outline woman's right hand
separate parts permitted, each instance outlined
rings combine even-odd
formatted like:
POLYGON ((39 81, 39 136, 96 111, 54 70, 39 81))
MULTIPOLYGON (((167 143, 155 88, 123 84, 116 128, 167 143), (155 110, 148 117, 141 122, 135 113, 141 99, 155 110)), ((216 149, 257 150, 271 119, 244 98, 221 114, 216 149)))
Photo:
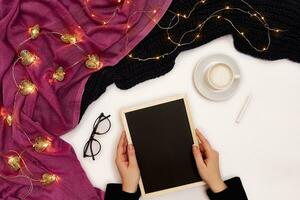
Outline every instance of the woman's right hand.
POLYGON ((197 128, 196 130, 196 134, 198 138, 199 142, 199 146, 197 145, 193 145, 193 153, 196 163, 198 171, 198 172, 201 177, 207 184, 211 190, 215 193, 221 192, 222 191, 226 189, 227 187, 223 180, 222 180, 220 171, 219 166, 219 155, 217 151, 213 149, 207 140, 201 133, 197 128))

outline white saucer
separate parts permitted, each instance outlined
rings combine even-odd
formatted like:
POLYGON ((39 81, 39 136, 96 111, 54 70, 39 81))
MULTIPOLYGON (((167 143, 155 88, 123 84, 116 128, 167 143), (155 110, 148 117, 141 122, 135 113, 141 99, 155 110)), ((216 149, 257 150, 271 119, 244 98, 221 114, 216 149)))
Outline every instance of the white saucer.
POLYGON ((194 73, 194 82, 195 86, 200 94, 206 98, 210 100, 217 101, 224 101, 228 99, 234 95, 238 88, 240 81, 241 77, 239 68, 236 62, 230 57, 226 55, 220 54, 215 54, 217 55, 212 55, 203 59, 196 65, 194 73), (231 86, 227 89, 222 91, 213 89, 207 82, 205 77, 207 69, 211 66, 218 63, 221 63, 226 64, 232 67, 234 74, 234 76, 239 76, 239 78, 235 79, 231 86))

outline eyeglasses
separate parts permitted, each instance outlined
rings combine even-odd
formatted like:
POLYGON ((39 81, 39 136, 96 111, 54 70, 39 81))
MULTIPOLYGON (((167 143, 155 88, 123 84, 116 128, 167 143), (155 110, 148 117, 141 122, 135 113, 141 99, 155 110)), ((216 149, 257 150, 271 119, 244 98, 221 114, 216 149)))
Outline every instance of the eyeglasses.
POLYGON ((106 116, 105 117, 104 113, 101 113, 97 119, 95 121, 93 126, 93 130, 89 139, 86 143, 84 147, 83 153, 83 157, 92 157, 93 160, 95 160, 95 156, 97 156, 100 152, 102 147, 101 146, 100 142, 96 139, 95 138, 96 135, 103 135, 107 133, 110 129, 111 127, 111 123, 109 119, 110 115, 106 116))

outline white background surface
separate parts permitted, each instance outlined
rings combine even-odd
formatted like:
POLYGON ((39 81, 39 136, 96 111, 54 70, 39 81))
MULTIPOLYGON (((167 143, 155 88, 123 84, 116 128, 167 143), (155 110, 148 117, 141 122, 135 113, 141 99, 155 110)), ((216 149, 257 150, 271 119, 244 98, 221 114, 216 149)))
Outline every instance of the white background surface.
MULTIPOLYGON (((119 176, 114 163, 116 145, 122 128, 119 112, 121 108, 150 101, 163 97, 179 94, 187 94, 191 107, 194 124, 205 132, 206 136, 214 147, 220 154, 222 175, 226 178, 237 176, 241 177, 246 191, 250 200, 300 200, 300 64, 285 60, 273 61, 264 61, 240 53, 235 50, 230 36, 226 36, 201 47, 181 53, 177 58, 175 68, 166 75, 159 78, 144 82, 128 90, 120 90, 114 85, 109 86, 106 91, 95 103, 91 104, 77 127, 62 138, 72 144, 83 167, 94 186, 105 190, 106 184, 112 182, 119 182, 119 176), (198 61, 210 54, 222 53, 233 57, 239 65, 242 75, 241 85, 236 94, 229 101, 215 103, 204 99, 196 90, 192 81, 194 67, 198 61), (90 135, 93 122, 101 112, 111 114, 112 130, 104 136, 97 136, 102 145, 102 151, 95 161, 83 158, 82 153, 84 145, 90 135), (245 99, 251 92, 254 97, 241 124, 237 125, 235 119, 245 99)), ((207 200, 204 187, 197 187, 153 198, 150 200, 207 200)))

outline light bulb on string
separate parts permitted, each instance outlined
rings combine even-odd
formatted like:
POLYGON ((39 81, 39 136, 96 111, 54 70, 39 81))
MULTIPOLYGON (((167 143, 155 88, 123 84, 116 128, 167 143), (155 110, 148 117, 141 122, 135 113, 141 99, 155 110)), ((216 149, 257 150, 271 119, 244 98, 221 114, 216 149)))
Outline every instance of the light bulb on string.
POLYGON ((44 186, 48 186, 59 180, 59 177, 57 175, 49 173, 44 173, 41 178, 40 183, 44 186))
POLYGON ((34 148, 36 152, 42 152, 46 150, 51 144, 51 141, 48 139, 42 136, 38 136, 35 140, 34 145, 33 143, 33 148, 34 148))
POLYGON ((12 126, 13 120, 13 116, 11 114, 7 114, 4 119, 6 122, 8 126, 12 126))
POLYGON ((11 168, 12 169, 15 171, 18 171, 21 167, 21 159, 19 155, 15 155, 13 156, 9 156, 7 162, 7 163, 11 168))
POLYGON ((21 60, 22 65, 27 66, 34 64, 38 58, 36 58, 38 57, 29 51, 25 49, 21 51, 19 55, 19 56, 21 60))
POLYGON ((19 87, 19 90, 21 94, 25 96, 33 93, 36 91, 36 86, 29 80, 25 80, 21 81, 21 82, 18 87, 19 87))
POLYGON ((40 26, 37 24, 33 26, 28 29, 28 32, 31 38, 31 39, 35 39, 38 38, 39 34, 40 36, 40 26))
POLYGON ((60 38, 62 42, 63 42, 67 44, 75 44, 77 42, 77 38, 75 34, 71 34, 65 33, 67 34, 62 34, 60 38))
POLYGON ((65 72, 63 67, 61 66, 59 66, 54 72, 52 76, 53 79, 60 82, 64 80, 66 72, 65 74, 65 72))
POLYGON ((13 117, 11 113, 8 112, 5 108, 1 107, 0 108, 0 115, 2 118, 4 122, 7 122, 5 123, 9 126, 12 126, 13 121, 13 117))
POLYGON ((86 68, 91 69, 98 69, 102 68, 103 64, 103 61, 102 63, 98 55, 94 54, 90 54, 88 55, 87 56, 87 60, 86 58, 85 64, 86 68))

